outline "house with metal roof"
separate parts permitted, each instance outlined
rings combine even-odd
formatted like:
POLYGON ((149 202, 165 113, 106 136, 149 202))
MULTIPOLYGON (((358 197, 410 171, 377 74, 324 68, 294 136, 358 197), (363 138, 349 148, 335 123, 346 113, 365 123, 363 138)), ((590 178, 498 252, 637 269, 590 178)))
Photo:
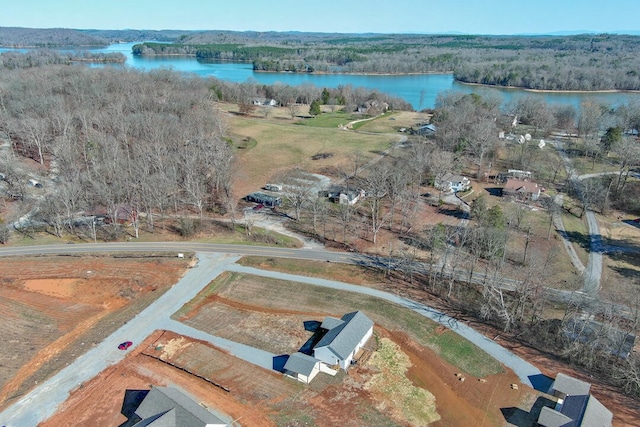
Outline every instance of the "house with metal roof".
POLYGON ((203 407, 196 403, 189 397, 177 389, 170 387, 161 387, 153 386, 135 411, 135 415, 139 420, 132 427, 226 427, 228 424, 203 407))
POLYGON ((545 427, 611 427, 613 415, 605 406, 589 393, 591 384, 558 372, 555 380, 547 393, 557 398, 556 408, 542 407, 537 423, 545 427))
POLYGON ((325 318, 321 326, 326 332, 314 348, 313 352, 313 356, 317 359, 330 366, 338 366, 347 371, 355 356, 373 334, 373 321, 360 311, 344 314, 340 319, 329 317, 325 318))
POLYGON ((260 192, 253 192, 244 197, 246 201, 261 204, 265 206, 270 208, 279 206, 282 204, 282 200, 280 197, 260 192))

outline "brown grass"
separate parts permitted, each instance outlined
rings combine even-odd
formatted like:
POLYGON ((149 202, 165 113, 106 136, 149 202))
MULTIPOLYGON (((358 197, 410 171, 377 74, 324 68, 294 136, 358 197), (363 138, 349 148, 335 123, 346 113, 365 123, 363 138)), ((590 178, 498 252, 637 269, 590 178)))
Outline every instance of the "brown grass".
POLYGON ((351 170, 354 157, 364 161, 372 159, 380 152, 386 149, 399 140, 400 136, 366 134, 330 128, 321 128, 295 125, 294 121, 276 120, 264 120, 231 115, 230 121, 231 132, 241 138, 251 137, 257 141, 257 146, 246 151, 237 151, 238 172, 235 178, 235 189, 239 197, 260 188, 274 177, 284 171, 296 168, 315 173, 324 173, 327 169, 340 170, 351 170), (332 153, 333 157, 314 161, 310 157, 319 153, 332 153))

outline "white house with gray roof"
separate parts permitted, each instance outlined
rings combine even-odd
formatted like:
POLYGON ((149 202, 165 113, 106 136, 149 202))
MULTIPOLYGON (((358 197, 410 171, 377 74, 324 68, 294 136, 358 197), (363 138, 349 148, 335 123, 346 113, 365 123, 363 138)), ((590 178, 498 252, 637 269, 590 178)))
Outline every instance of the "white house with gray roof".
POLYGON ((327 331, 314 348, 313 353, 314 357, 329 366, 338 366, 346 371, 357 353, 366 343, 373 333, 373 321, 360 311, 344 314, 340 319, 330 317, 326 317, 320 327, 327 331))
POLYGON ((135 427, 226 427, 228 424, 203 407, 198 404, 182 392, 172 387, 155 387, 154 385, 134 413, 141 419, 132 426, 135 427))

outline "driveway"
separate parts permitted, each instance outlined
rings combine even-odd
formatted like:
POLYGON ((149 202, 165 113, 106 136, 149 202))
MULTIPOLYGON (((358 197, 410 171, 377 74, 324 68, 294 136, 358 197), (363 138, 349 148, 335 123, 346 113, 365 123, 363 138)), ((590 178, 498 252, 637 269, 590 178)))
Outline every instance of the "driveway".
POLYGON ((449 316, 430 307, 402 297, 378 290, 335 281, 261 270, 242 266, 234 263, 240 257, 218 253, 198 253, 199 264, 187 272, 172 288, 138 315, 98 345, 80 357, 45 383, 41 384, 0 414, 0 423, 4 426, 34 427, 51 416, 68 397, 71 391, 94 377, 106 368, 123 360, 127 353, 116 349, 119 343, 126 340, 132 340, 135 346, 155 330, 164 329, 210 342, 235 356, 266 369, 271 369, 274 355, 268 352, 208 334, 171 319, 171 315, 192 298, 212 280, 224 271, 232 271, 354 292, 381 298, 413 310, 449 328, 481 348, 516 373, 523 383, 532 385, 531 378, 541 374, 537 368, 466 325, 449 316))
POLYGON ((231 271, 277 279, 297 282, 339 290, 353 292, 386 300, 412 310, 450 329, 482 349, 497 360, 514 371, 524 384, 532 385, 531 377, 541 374, 540 370, 490 339, 466 325, 447 315, 421 303, 383 291, 366 287, 336 281, 263 270, 230 263, 227 268, 231 271))

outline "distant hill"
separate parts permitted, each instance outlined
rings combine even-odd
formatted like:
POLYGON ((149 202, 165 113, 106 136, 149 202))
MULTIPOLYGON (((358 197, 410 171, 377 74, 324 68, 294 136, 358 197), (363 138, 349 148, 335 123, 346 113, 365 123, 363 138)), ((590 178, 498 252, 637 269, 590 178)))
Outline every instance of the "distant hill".
POLYGON ((45 48, 71 46, 104 46, 115 43, 153 40, 166 42, 170 42, 182 36, 197 33, 192 31, 168 30, 157 31, 153 30, 118 30, 68 29, 61 28, 41 29, 14 27, 0 27, 0 47, 41 47, 45 48))
POLYGON ((156 41, 171 42, 182 36, 198 33, 196 31, 178 30, 139 30, 135 29, 115 30, 105 30, 83 29, 78 31, 84 34, 103 39, 108 40, 109 43, 126 42, 149 41, 151 40, 156 41))
POLYGON ((9 47, 47 47, 70 46, 103 46, 109 43, 108 40, 88 34, 84 34, 78 30, 57 28, 51 29, 36 29, 13 27, 0 27, 0 46, 9 47))

